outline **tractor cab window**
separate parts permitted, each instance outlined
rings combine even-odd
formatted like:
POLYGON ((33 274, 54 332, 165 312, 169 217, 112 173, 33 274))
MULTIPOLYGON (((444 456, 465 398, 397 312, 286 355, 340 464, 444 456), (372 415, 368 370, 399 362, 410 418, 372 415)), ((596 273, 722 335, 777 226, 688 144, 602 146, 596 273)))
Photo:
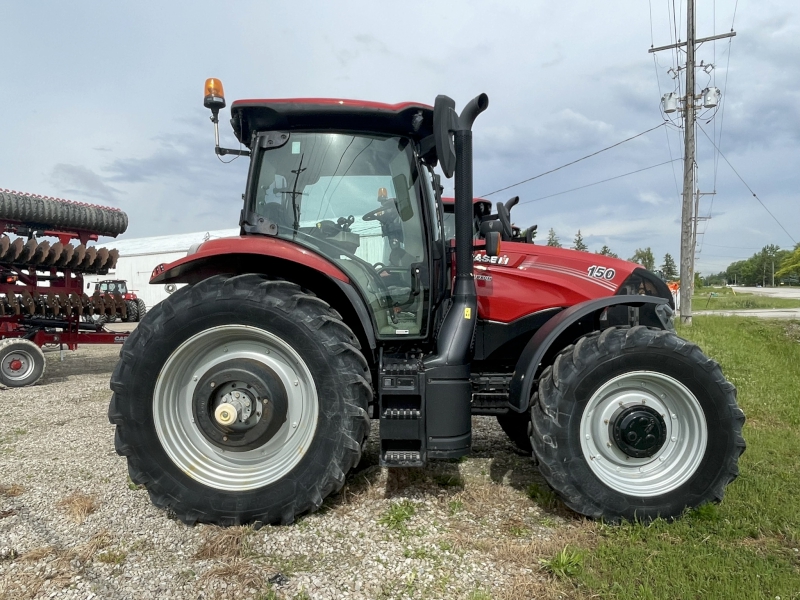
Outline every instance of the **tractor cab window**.
MULTIPOLYGON (((454 204, 444 204, 444 223, 445 239, 455 239, 455 219, 454 204)), ((476 215, 473 221, 473 238, 477 240, 480 236, 479 231, 480 217, 476 215)))
POLYGON ((254 165, 256 179, 251 201, 250 211, 276 225, 278 236, 309 247, 337 263, 357 284, 369 302, 381 336, 411 336, 424 335, 427 324, 424 317, 429 285, 424 278, 428 270, 417 181, 418 175, 412 146, 406 138, 332 133, 292 133, 280 147, 262 150, 258 165, 254 165))
POLYGON ((115 282, 102 282, 97 284, 96 288, 99 292, 104 293, 118 293, 123 295, 127 293, 127 288, 125 282, 115 282))

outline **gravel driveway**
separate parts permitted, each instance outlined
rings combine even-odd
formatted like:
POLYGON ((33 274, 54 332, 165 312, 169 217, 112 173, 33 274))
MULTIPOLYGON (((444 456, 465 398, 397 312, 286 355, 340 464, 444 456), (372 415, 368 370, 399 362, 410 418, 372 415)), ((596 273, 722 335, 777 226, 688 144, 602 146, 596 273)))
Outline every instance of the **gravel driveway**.
POLYGON ((99 346, 66 353, 61 363, 56 352, 48 352, 48 368, 42 383, 30 388, 0 390, 0 599, 21 600, 32 598, 116 599, 285 598, 291 599, 464 598, 474 600, 572 596, 576 590, 550 576, 539 562, 589 534, 589 526, 558 506, 530 460, 515 449, 491 417, 474 418, 473 456, 459 462, 440 462, 424 470, 389 470, 378 468, 375 429, 366 455, 340 494, 328 499, 320 511, 285 527, 245 528, 187 527, 151 505, 146 491, 132 484, 127 475, 126 462, 113 451, 113 427, 107 423, 108 382, 119 348, 99 346))

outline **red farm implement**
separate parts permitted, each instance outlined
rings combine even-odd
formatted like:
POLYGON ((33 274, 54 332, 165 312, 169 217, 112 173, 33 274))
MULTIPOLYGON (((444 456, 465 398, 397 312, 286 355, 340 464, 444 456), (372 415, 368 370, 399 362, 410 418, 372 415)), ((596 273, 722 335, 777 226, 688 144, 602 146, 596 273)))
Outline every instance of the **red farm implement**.
POLYGON ((4 190, 0 190, 0 383, 12 387, 19 387, 36 383, 44 373, 45 361, 41 346, 55 345, 73 350, 80 344, 122 344, 129 334, 106 331, 93 317, 127 317, 127 306, 123 296, 96 293, 91 296, 84 293, 84 274, 103 275, 116 266, 118 251, 87 245, 101 236, 117 236, 127 228, 127 215, 121 210, 4 190))

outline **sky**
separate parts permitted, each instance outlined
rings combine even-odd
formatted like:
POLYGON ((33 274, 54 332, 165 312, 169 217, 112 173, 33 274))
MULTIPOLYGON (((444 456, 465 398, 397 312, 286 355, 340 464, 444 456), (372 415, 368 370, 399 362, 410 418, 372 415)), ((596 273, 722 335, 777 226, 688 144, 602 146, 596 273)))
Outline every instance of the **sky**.
MULTIPOLYGON (((213 153, 213 129, 202 103, 204 79, 215 76, 224 82, 229 107, 235 98, 338 97, 390 102, 415 101, 432 104, 437 93, 450 95, 460 107, 480 92, 488 93, 491 106, 474 124, 474 191, 479 196, 535 176, 664 123, 659 98, 678 84, 667 70, 684 60, 670 51, 651 54, 646 50, 685 38, 685 3, 663 0, 470 2, 251 1, 23 2, 0 0, 0 78, 4 110, 0 119, 0 187, 119 207, 128 213, 131 225, 122 239, 236 227, 248 165, 245 157, 223 165, 213 153)), ((701 112, 697 159, 699 185, 702 196, 698 243, 697 270, 709 275, 771 243, 791 249, 800 238, 800 151, 800 3, 792 0, 698 0, 697 37, 737 30, 736 38, 701 45, 696 58, 716 66, 709 75, 698 69, 698 90, 714 85, 724 92, 719 110, 701 112), (763 203, 763 207, 711 145, 710 137, 763 203)), ((606 244, 624 259, 638 248, 651 247, 659 266, 666 252, 679 259, 683 143, 675 114, 672 122, 585 161, 488 197, 497 202, 518 194, 522 201, 511 213, 516 225, 538 224, 542 244, 550 227, 568 247, 579 229, 592 252, 606 244)), ((227 108, 221 115, 222 144, 235 148, 227 108)))

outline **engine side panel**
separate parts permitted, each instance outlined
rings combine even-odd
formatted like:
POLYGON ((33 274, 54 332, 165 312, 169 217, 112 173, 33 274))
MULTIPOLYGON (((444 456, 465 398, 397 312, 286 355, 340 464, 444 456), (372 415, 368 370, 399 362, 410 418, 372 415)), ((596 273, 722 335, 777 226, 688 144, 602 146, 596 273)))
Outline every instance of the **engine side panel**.
POLYGON ((521 243, 503 242, 499 256, 489 258, 482 249, 474 253, 475 278, 478 297, 478 312, 481 319, 503 323, 507 323, 533 313, 548 309, 571 306, 585 301, 614 295, 625 280, 639 265, 622 260, 580 251, 521 243))

